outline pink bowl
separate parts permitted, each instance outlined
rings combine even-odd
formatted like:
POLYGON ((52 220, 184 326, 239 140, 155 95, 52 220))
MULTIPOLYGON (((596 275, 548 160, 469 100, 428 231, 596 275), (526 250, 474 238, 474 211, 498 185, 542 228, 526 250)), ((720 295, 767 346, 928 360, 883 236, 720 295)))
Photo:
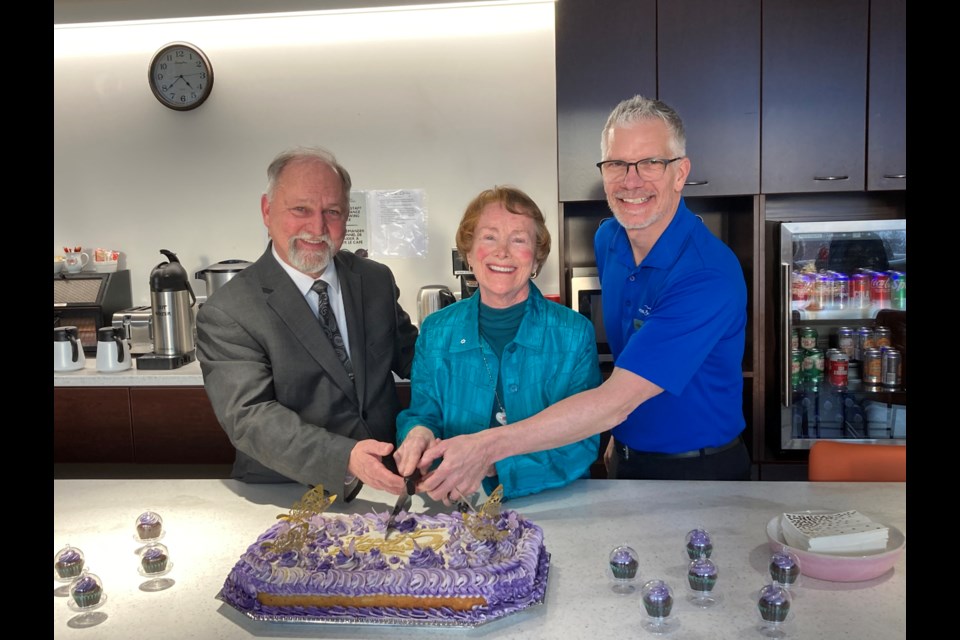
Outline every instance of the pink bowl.
POLYGON ((780 517, 776 516, 768 522, 766 530, 769 546, 773 552, 784 550, 790 551, 798 557, 802 574, 817 579, 840 582, 855 582, 868 580, 881 576, 893 566, 905 550, 905 536, 897 528, 887 525, 889 532, 887 549, 870 553, 849 553, 827 554, 813 552, 792 547, 786 544, 780 528, 780 517))

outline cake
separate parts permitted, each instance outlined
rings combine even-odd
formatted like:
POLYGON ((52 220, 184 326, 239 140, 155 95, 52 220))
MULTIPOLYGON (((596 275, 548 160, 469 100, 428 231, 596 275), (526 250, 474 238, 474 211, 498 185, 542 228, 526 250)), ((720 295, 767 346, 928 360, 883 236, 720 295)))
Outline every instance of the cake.
POLYGON ((387 513, 339 514, 293 510, 251 544, 227 576, 218 598, 251 617, 270 620, 421 623, 474 626, 520 610, 543 601, 550 557, 544 546, 542 529, 513 510, 488 509, 486 504, 479 512, 427 514, 399 513, 395 529, 386 538, 387 513))
POLYGON ((71 588, 71 594, 76 603, 79 607, 89 607, 99 603, 103 594, 103 590, 98 578, 91 574, 86 574, 78 579, 71 588))
POLYGON ((785 552, 779 552, 772 554, 769 569, 772 579, 777 583, 784 586, 788 586, 794 584, 797 580, 800 574, 800 568, 797 559, 793 554, 785 552))
POLYGON ((143 512, 137 519, 136 524, 136 531, 139 538, 144 540, 155 539, 159 538, 162 532, 162 520, 159 515, 151 511, 143 512))
POLYGON ((55 569, 59 577, 64 579, 73 578, 81 574, 84 564, 84 559, 82 553, 77 549, 68 546, 59 552, 55 558, 55 569))
POLYGON ((646 613, 653 618, 664 618, 671 614, 673 602, 673 598, 670 589, 667 584, 660 580, 654 580, 649 582, 644 586, 642 600, 646 613))
POLYGON ((694 560, 690 563, 687 574, 689 586, 693 591, 702 592, 709 592, 713 590, 716 584, 718 573, 716 566, 712 560, 702 557, 694 560))
POLYGON ((781 623, 785 621, 789 613, 791 604, 789 593, 784 589, 777 585, 772 584, 766 586, 761 589, 758 600, 758 610, 761 617, 765 622, 774 623, 781 623))
POLYGON ((612 551, 610 555, 609 562, 612 573, 615 579, 620 580, 631 580, 636 577, 639 565, 637 553, 630 546, 619 546, 612 551))
POLYGON ((150 574, 163 572, 167 568, 168 562, 168 556, 166 548, 161 544, 156 546, 148 547, 141 555, 141 565, 145 573, 150 574))
POLYGON ((695 559, 699 557, 705 557, 709 558, 712 554, 713 548, 712 542, 709 533, 702 529, 695 529, 688 532, 686 548, 687 554, 690 559, 695 559))

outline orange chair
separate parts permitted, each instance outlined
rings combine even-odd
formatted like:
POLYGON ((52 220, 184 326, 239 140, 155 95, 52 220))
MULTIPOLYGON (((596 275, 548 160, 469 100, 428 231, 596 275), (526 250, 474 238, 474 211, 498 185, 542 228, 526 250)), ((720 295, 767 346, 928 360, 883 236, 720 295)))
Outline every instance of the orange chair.
POLYGON ((808 467, 808 480, 818 482, 906 482, 906 446, 821 440, 815 442, 810 449, 808 467))

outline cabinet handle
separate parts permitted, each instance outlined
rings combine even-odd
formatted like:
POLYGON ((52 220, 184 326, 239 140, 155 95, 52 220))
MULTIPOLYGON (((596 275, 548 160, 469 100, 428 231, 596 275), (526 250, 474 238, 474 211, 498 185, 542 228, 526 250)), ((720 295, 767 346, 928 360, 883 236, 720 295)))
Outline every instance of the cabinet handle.
POLYGON ((702 181, 689 181, 685 182, 685 186, 701 186, 709 184, 709 180, 704 180, 702 181))
POLYGON ((906 174, 886 174, 882 176, 884 177, 882 178, 889 179, 906 179, 906 174))
POLYGON ((790 329, 791 307, 791 265, 781 263, 781 283, 782 287, 781 308, 781 326, 782 350, 779 356, 781 360, 781 400, 784 407, 789 408, 792 404, 791 381, 791 340, 790 329))
POLYGON ((836 181, 847 180, 850 178, 847 176, 815 176, 814 179, 816 181, 836 181))

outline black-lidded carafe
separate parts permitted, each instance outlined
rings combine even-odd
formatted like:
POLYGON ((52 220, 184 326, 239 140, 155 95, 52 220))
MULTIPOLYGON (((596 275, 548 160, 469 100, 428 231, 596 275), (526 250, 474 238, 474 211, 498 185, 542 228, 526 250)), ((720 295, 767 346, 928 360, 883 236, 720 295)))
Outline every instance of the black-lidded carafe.
POLYGON ((169 260, 157 265, 150 273, 151 318, 154 352, 150 355, 141 356, 138 362, 138 368, 159 369, 173 369, 195 360, 195 350, 193 307, 196 301, 187 272, 173 252, 161 248, 160 252, 169 260))

